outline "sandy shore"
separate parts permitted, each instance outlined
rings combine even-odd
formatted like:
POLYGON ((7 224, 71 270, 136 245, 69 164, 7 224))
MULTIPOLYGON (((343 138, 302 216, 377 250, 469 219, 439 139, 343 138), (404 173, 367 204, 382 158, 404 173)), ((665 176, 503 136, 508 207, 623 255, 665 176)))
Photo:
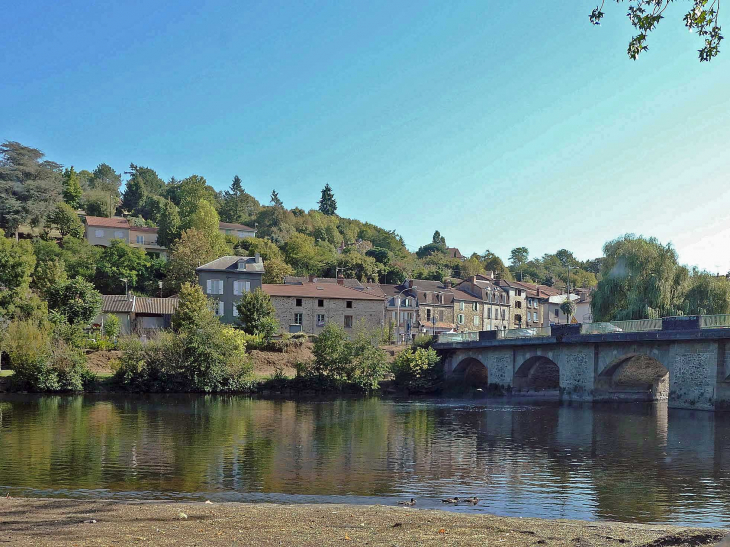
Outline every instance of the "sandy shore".
POLYGON ((107 546, 140 545, 169 546, 239 545, 244 546, 327 546, 334 545, 409 546, 452 545, 456 546, 485 545, 506 547, 538 545, 580 547, 610 545, 666 547, 712 545, 722 541, 724 531, 663 526, 508 518, 396 507, 333 505, 284 505, 229 503, 133 503, 129 502, 1 498, 0 503, 0 545, 107 546))

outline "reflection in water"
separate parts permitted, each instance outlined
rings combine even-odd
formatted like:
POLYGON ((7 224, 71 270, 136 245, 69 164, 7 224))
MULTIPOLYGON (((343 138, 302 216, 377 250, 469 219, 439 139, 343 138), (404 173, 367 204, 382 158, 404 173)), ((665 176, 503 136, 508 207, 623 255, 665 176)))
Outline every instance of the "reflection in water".
POLYGON ((311 401, 258 400, 244 397, 156 396, 152 397, 26 396, 0 398, 0 491, 18 495, 115 497, 373 503, 393 503, 397 499, 417 497, 419 506, 510 515, 710 525, 730 525, 730 415, 669 409, 661 405, 513 404, 489 401, 398 401, 374 399, 311 401), (477 506, 443 507, 439 500, 452 495, 477 496, 484 501, 477 506))

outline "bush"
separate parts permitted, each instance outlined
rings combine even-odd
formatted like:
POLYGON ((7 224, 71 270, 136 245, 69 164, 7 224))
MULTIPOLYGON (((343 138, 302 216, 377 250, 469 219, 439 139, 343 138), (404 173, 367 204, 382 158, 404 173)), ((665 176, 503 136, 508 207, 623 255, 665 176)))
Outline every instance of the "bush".
POLYGON ((412 344, 414 348, 420 348, 427 349, 431 347, 436 341, 436 337, 431 335, 425 334, 418 334, 414 339, 412 344))
POLYGON ((399 353, 391 367, 396 383, 408 389, 410 391, 419 392, 432 391, 440 379, 440 359, 436 352, 431 348, 426 349, 422 348, 418 348, 414 350, 407 349, 399 353))
POLYGON ((269 295, 264 292, 259 288, 254 289, 256 290, 244 294, 237 305, 238 319, 242 325, 245 332, 249 334, 258 334, 268 341, 279 331, 279 324, 276 318, 276 311, 273 306, 269 295))
POLYGON ((115 314, 109 314, 104 317, 103 333, 105 337, 111 340, 115 339, 119 336, 121 329, 120 320, 115 314))
POLYGON ((46 392, 81 391, 93 377, 86 366, 84 356, 79 350, 72 347, 61 340, 53 338, 51 327, 47 324, 40 325, 30 321, 13 321, 8 327, 1 349, 9 355, 10 364, 14 371, 12 378, 13 389, 46 392))

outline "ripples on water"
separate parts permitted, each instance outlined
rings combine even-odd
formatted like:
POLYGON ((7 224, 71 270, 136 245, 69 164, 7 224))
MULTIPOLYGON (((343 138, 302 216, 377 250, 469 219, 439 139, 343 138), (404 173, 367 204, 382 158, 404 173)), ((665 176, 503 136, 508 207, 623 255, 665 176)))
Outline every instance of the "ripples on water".
POLYGON ((399 401, 376 399, 313 401, 278 401, 233 397, 160 396, 131 398, 6 396, 0 399, 0 492, 15 495, 108 498, 297 502, 392 503, 415 496, 419 506, 517 516, 725 526, 730 524, 730 415, 668 409, 664 406, 635 404, 603 405, 513 404, 489 401, 399 401), (478 506, 443 506, 441 497, 476 496, 483 500, 478 506))

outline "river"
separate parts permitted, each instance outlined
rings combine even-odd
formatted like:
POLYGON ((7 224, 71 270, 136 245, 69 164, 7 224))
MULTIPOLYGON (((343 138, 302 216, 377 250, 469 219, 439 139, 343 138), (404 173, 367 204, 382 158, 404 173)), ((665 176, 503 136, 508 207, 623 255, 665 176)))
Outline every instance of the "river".
POLYGON ((637 404, 607 405, 508 402, 503 400, 419 400, 363 399, 271 400, 225 396, 40 396, 0 395, 0 495, 51 497, 236 501, 372 503, 393 504, 402 499, 417 498, 417 507, 514 516, 713 526, 730 526, 730 414, 668 409, 661 405, 637 404), (444 505, 440 499, 453 496, 481 498, 479 505, 444 505))

